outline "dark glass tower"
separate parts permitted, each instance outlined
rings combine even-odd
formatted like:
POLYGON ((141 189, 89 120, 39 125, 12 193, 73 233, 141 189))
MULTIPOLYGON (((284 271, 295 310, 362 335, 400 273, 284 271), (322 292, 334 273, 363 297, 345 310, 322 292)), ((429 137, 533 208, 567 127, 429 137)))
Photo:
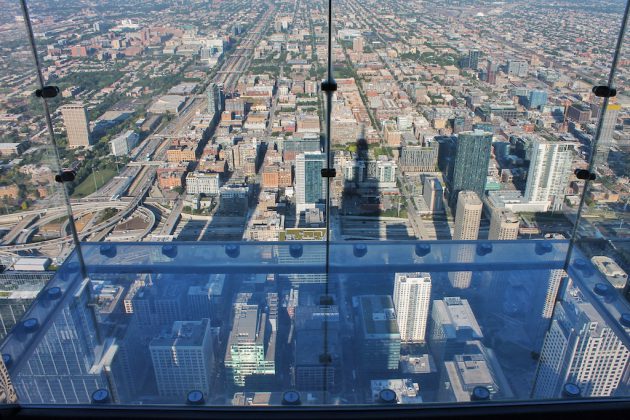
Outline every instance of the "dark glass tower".
POLYGON ((456 204, 457 196, 460 191, 468 190, 476 192, 481 199, 484 195, 492 143, 492 133, 476 130, 472 131, 459 133, 455 148, 455 161, 452 170, 452 177, 450 181, 449 203, 453 208, 456 204))

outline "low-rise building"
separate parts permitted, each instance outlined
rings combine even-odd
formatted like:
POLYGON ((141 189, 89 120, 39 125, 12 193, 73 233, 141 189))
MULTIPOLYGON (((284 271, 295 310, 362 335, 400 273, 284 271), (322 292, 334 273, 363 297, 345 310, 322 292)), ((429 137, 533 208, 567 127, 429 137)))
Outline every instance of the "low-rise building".
POLYGON ((274 164, 265 166, 262 173, 262 184, 264 188, 284 188, 292 185, 292 173, 291 164, 274 164))
POLYGON ((185 96, 175 95, 164 95, 159 98, 149 107, 148 111, 152 113, 159 114, 163 114, 170 113, 178 115, 183 107, 186 100, 185 96))
POLYGON ((191 172, 186 175, 186 192, 189 194, 195 194, 214 195, 218 194, 220 185, 220 179, 219 174, 215 173, 191 172))
POLYGON ((605 256, 594 256, 591 260, 598 269, 606 278, 611 285, 617 289, 623 290, 624 294, 628 287, 628 275, 612 258, 605 256))
POLYGON ((110 141, 110 145, 111 153, 115 156, 124 156, 128 155, 131 151, 137 144, 139 139, 139 135, 132 130, 129 130, 124 133, 118 136, 110 141))
POLYGON ((169 166, 158 168, 157 172, 158 186, 163 189, 171 189, 179 187, 183 187, 187 169, 188 168, 184 166, 175 165, 169 166))
POLYGON ((2 157, 16 155, 20 155, 29 148, 29 142, 24 141, 17 143, 0 143, 0 156, 2 157))
POLYGON ((420 394, 420 388, 418 383, 414 383, 411 379, 382 379, 380 380, 371 380, 371 386, 372 402, 377 403, 381 402, 380 393, 384 390, 392 390, 396 395, 396 400, 397 404, 418 404, 424 402, 420 394))

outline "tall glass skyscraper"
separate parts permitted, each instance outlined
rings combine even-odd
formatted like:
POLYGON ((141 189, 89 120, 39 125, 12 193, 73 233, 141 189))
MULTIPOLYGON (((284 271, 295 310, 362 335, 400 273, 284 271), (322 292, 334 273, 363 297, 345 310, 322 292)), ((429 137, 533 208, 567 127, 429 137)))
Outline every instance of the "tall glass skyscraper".
POLYGON ((150 346, 151 355, 159 396, 167 398, 173 398, 177 401, 183 400, 190 391, 197 390, 209 395, 214 361, 209 319, 202 319, 198 321, 177 321, 173 324, 172 329, 169 333, 162 334, 151 341, 150 346))
POLYGON ((267 331, 272 325, 268 325, 268 318, 266 313, 260 313, 258 305, 244 305, 235 307, 234 322, 229 338, 224 361, 227 377, 235 386, 240 387, 247 385, 249 380, 257 380, 260 384, 265 376, 272 381, 275 374, 275 344, 276 336, 272 328, 271 332, 267 331))
POLYGON ((398 369, 400 357, 401 337, 398 325, 393 301, 391 297, 386 295, 369 295, 358 297, 359 309, 359 322, 358 326, 360 334, 360 358, 362 370, 372 373, 382 373, 398 369))
POLYGON ((451 207, 455 207, 458 194, 464 190, 474 191, 480 198, 484 196, 485 187, 487 180, 487 176, 492 144, 492 134, 481 130, 472 131, 459 133, 456 144, 455 159, 455 163, 452 168, 452 175, 450 184, 449 199, 451 207))
MULTIPOLYGON (((98 342, 95 319, 88 304, 88 293, 89 281, 85 280, 68 305, 64 306, 35 348, 33 355, 27 359, 26 364, 15 377, 14 385, 22 402, 37 404, 71 404, 90 403, 92 393, 101 388, 108 388, 105 370, 97 357, 98 342)), ((103 350, 98 354, 105 354, 103 350)))
POLYGON ((543 107, 543 106, 547 104, 548 97, 547 92, 540 90, 532 90, 529 94, 527 107, 531 109, 539 109, 543 107))
POLYGON ((478 69, 479 64, 479 60, 481 53, 478 49, 473 49, 469 51, 468 62, 470 68, 476 70, 478 69))
POLYGON ((296 193, 297 211, 300 212, 308 208, 313 208, 322 203, 325 198, 325 178, 322 177, 321 171, 325 166, 325 154, 318 152, 314 153, 306 153, 298 155, 296 159, 296 193))

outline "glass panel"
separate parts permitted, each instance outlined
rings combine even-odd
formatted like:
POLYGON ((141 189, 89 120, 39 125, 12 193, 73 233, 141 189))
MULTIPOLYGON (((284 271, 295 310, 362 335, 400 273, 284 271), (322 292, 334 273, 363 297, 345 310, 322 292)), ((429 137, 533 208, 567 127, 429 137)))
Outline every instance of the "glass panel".
POLYGON ((627 29, 617 42, 616 65, 609 74, 602 74, 593 82, 605 89, 609 86, 617 89, 617 95, 609 98, 593 96, 592 101, 598 104, 598 113, 592 117, 597 119, 598 126, 574 124, 575 131, 581 130, 586 133, 586 140, 590 142, 590 153, 591 165, 589 169, 595 179, 591 181, 585 180, 580 182, 585 192, 581 217, 576 233, 576 245, 587 255, 616 291, 627 303, 628 295, 628 273, 630 269, 628 234, 628 201, 630 197, 627 181, 629 175, 628 156, 630 113, 630 100, 628 96, 628 72, 626 64, 630 51, 627 29))
MULTIPOLYGON (((62 95, 49 102, 62 165, 76 177, 67 184, 76 212, 69 220, 62 194, 41 195, 39 177, 24 185, 18 173, 60 172, 59 160, 47 163, 45 138, 4 169, 2 188, 18 192, 19 208, 7 209, 2 256, 13 263, 19 252, 53 257, 62 268, 45 287, 52 274, 19 274, 4 295, 39 296, 23 316, 5 310, 15 325, 1 345, 0 376, 4 385, 12 381, 23 404, 316 405, 456 402, 628 396, 629 318, 626 269, 623 138, 625 74, 617 73, 619 96, 600 103, 589 91, 607 73, 623 9, 595 4, 498 3, 481 8, 474 2, 383 3, 378 1, 238 2, 136 5, 111 1, 91 7, 35 1, 32 21, 45 83, 58 85, 62 95), (592 156, 597 181, 582 185, 575 168, 586 168, 592 156), (73 248, 70 232, 74 221, 84 246, 73 248), (321 170, 334 167, 337 176, 326 178, 321 170), (43 236, 53 225, 59 235, 43 236)), ((11 37, 3 47, 7 135, 35 139, 45 134, 30 100, 28 50, 17 41, 19 18, 0 20, 11 37)), ((46 269, 47 262, 29 260, 27 266, 46 269)))
MULTIPOLYGON (((75 247, 69 215, 71 211, 62 185, 54 180, 61 170, 47 119, 47 106, 54 107, 59 98, 44 99, 36 95, 36 91, 42 92, 36 64, 34 58, 25 17, 19 1, 1 5, 5 11, 1 19, 3 36, 0 42, 0 79, 2 83, 0 105, 0 264, 0 341, 4 338, 19 322, 40 291, 54 275, 57 268, 75 247)), ((3 402, 12 402, 13 396, 5 394, 3 402)), ((41 41, 42 34, 36 34, 35 42, 41 41)), ((64 173, 69 174, 72 166, 68 164, 64 173)), ((2 383, 7 385, 3 376, 2 383)))
POLYGON ((576 187, 574 168, 585 166, 585 149, 571 123, 583 105, 590 118, 592 81, 608 73, 615 39, 620 26, 623 2, 605 8, 592 2, 548 4, 544 2, 519 3, 518 13, 507 3, 481 7, 477 2, 392 2, 339 0, 335 17, 336 30, 334 60, 339 86, 333 111, 333 146, 340 176, 336 193, 342 238, 382 239, 530 239, 559 234, 566 238, 570 237, 581 193, 576 187), (465 203, 458 199, 461 191, 473 191, 479 200, 466 193, 465 203), (583 28, 578 22, 600 22, 583 28), (465 210, 458 221, 459 202, 465 210))
POLYGON ((283 391, 304 390, 304 402, 326 403, 327 384, 333 382, 332 371, 321 368, 327 344, 322 321, 339 315, 323 297, 324 263, 318 257, 321 246, 312 242, 296 242, 290 245, 233 243, 152 245, 130 244, 109 245, 83 244, 91 280, 85 281, 78 275, 76 258, 69 259, 40 298, 39 303, 27 313, 26 319, 5 342, 2 351, 22 404, 73 404, 103 401, 119 404, 277 405, 281 403, 283 391))
POLYGON ((77 215, 82 241, 188 241, 247 240, 262 241, 303 235, 285 228, 323 228, 325 185, 320 176, 321 155, 297 159, 297 154, 321 152, 320 121, 322 113, 318 84, 322 56, 318 46, 323 40, 326 20, 321 3, 312 6, 303 2, 239 2, 195 3, 177 6, 151 2, 141 5, 109 1, 94 10, 117 10, 116 15, 81 13, 81 7, 63 7, 60 3, 43 4, 37 9, 35 31, 46 35, 40 43, 47 71, 63 91, 54 120, 63 134, 62 159, 68 164, 78 160, 77 180, 70 186, 72 200, 83 209, 77 215), (62 36, 55 32, 59 23, 70 20, 83 27, 79 38, 62 36), (43 15, 55 16, 55 23, 44 19, 43 15))
POLYGON ((328 298, 319 279, 326 267, 313 257, 322 247, 311 242, 278 243, 156 244, 85 244, 83 248, 91 281, 82 281, 75 256, 69 259, 0 348, 22 404, 186 404, 251 406, 270 405, 408 404, 457 403, 491 399, 499 401, 578 397, 627 396, 626 377, 629 353, 628 308, 579 250, 575 250, 566 276, 562 270, 569 244, 567 240, 525 241, 332 243, 328 298), (470 272, 469 287, 454 286, 452 276, 470 272))

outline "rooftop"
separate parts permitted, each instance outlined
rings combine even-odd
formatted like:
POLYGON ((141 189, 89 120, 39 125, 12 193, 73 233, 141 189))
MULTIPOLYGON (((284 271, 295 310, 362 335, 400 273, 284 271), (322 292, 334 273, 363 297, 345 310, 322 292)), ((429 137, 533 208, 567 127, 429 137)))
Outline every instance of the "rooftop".
POLYGON ((362 330, 366 338, 390 337, 392 338, 400 336, 399 330, 396 318, 395 310, 391 296, 385 295, 359 296, 359 309, 361 313, 362 330))
POLYGON ((176 321, 172 326, 170 333, 165 333, 153 339, 150 344, 151 347, 191 347, 202 346, 208 333, 209 319, 203 319, 198 321, 176 321))
POLYGON ((459 297, 445 297, 441 300, 433 300, 433 306, 434 318, 438 318, 442 321, 441 326, 445 334, 448 339, 479 339, 483 338, 483 334, 476 318, 467 300, 459 297))

